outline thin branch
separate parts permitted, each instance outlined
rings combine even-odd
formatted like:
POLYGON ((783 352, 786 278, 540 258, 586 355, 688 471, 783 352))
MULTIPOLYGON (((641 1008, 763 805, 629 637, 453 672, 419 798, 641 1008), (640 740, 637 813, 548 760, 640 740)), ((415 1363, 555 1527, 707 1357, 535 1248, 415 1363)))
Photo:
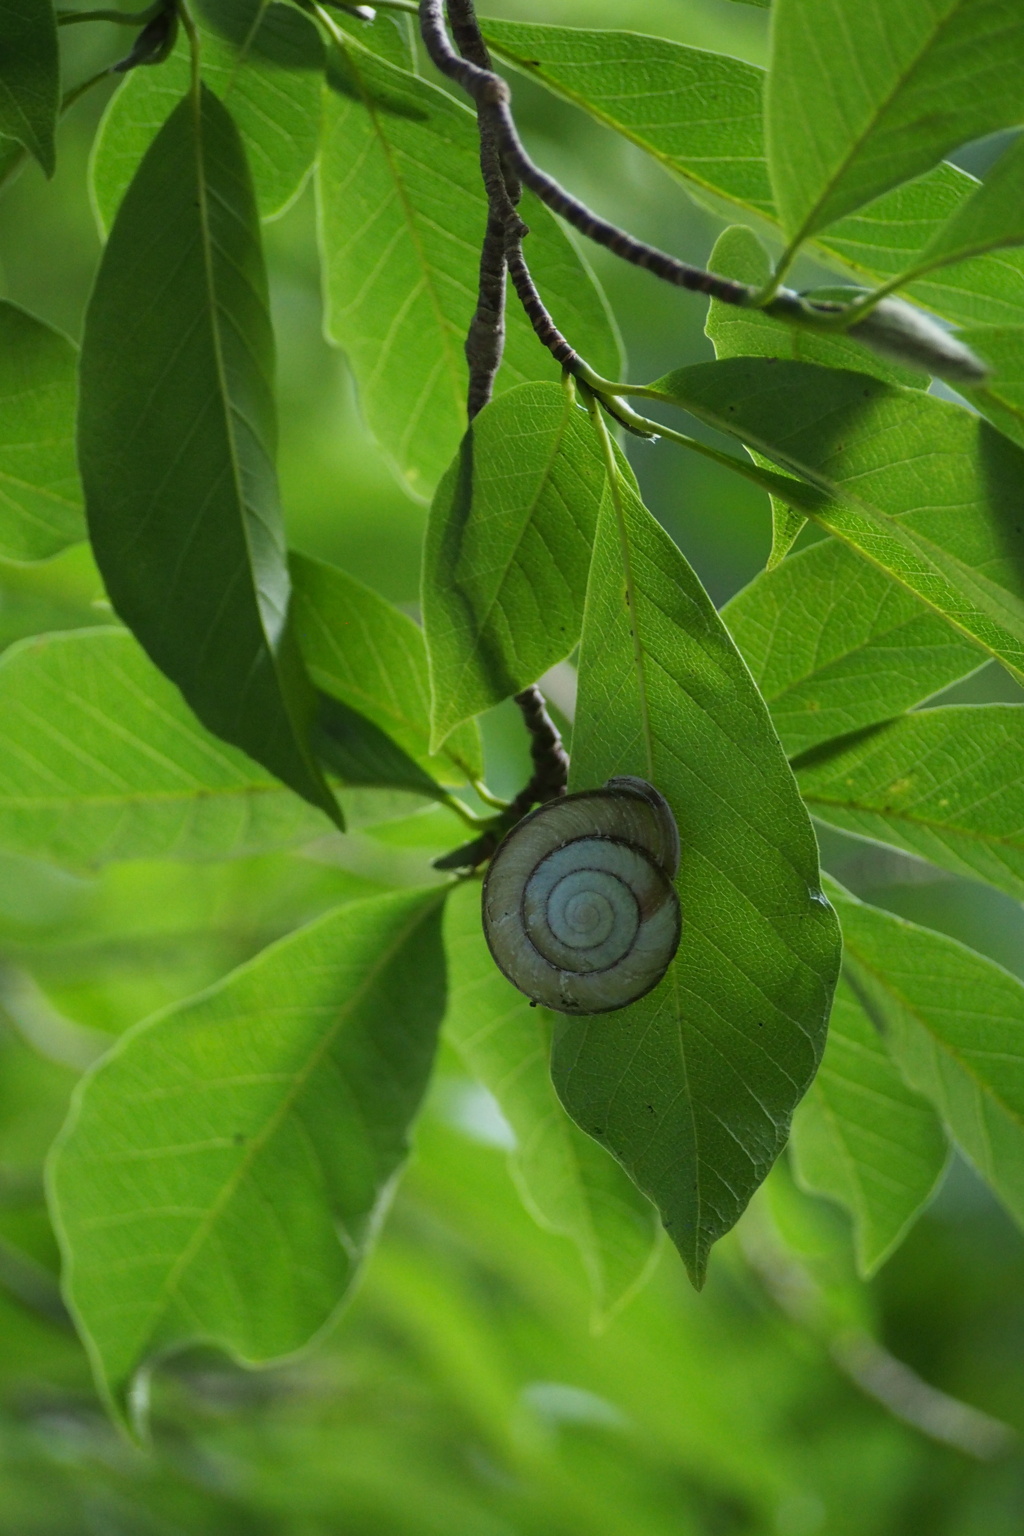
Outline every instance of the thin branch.
POLYGON ((548 206, 588 238, 610 249, 613 253, 671 283, 688 290, 704 293, 733 305, 748 306, 756 291, 747 285, 715 275, 681 261, 637 239, 624 230, 598 216, 533 163, 520 141, 510 107, 511 94, 507 83, 491 69, 453 51, 443 20, 443 0, 420 0, 420 24, 424 43, 433 63, 444 74, 461 86, 494 126, 502 161, 548 206))

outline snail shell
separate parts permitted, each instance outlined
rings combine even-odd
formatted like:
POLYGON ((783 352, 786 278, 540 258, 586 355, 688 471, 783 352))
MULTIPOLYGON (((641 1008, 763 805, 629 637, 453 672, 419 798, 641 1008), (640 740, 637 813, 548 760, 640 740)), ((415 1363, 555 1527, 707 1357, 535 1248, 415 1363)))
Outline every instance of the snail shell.
POLYGON ((678 947, 682 922, 673 879, 679 868, 679 834, 668 803, 648 782, 619 776, 597 790, 580 792, 546 803, 520 821, 504 839, 491 862, 483 888, 483 927, 494 961, 509 980, 536 1003, 567 1014, 595 1014, 620 1008, 642 997, 660 981, 678 947))

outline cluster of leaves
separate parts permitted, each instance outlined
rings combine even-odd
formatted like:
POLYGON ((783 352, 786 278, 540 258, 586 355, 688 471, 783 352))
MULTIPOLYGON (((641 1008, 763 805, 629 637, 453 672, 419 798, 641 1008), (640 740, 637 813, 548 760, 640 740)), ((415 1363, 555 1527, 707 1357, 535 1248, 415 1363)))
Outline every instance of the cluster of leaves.
MULTIPOLYGON (((1024 153, 1012 145, 984 185, 940 160, 956 146, 1024 118, 1024 19, 1015 0, 776 1, 771 69, 633 34, 494 21, 483 24, 493 54, 643 148, 696 199, 749 221, 724 232, 709 266, 770 293, 803 249, 877 295, 899 288, 962 335, 992 369, 965 404, 926 393, 924 375, 866 352, 848 336, 786 329, 757 310, 712 303, 707 326, 717 357, 629 392, 683 411, 743 446, 727 462, 773 494, 771 565, 719 615, 680 552, 651 516, 595 401, 588 412, 514 307, 495 399, 465 430, 463 340, 473 311, 484 202, 473 113, 418 72, 405 16, 239 0, 207 0, 174 39, 168 13, 109 104, 92 156, 91 191, 106 241, 80 349, 10 303, 0 306, 0 554, 38 561, 88 534, 121 627, 41 636, 0 661, 0 848, 73 870, 135 859, 228 860, 299 846, 344 825, 345 790, 396 793, 434 817, 488 825, 478 716, 580 650, 571 788, 638 773, 665 793, 682 831, 683 942, 662 985, 640 1002, 604 1020, 555 1020, 530 1007, 492 967, 480 929, 478 886, 435 878, 344 898, 206 991, 143 1022, 84 1078, 50 1164, 50 1201, 64 1256, 67 1296, 109 1402, 121 1414, 154 1357, 198 1337, 253 1363, 289 1354, 326 1325, 374 1238, 428 1081, 440 1027, 516 1132, 516 1176, 530 1211, 579 1245, 605 1314, 646 1274, 659 1215, 699 1285, 711 1244, 733 1225, 786 1143, 793 1111, 799 1176, 852 1211, 863 1270, 883 1262, 939 1184, 951 1138, 1024 1221, 1024 1099, 1018 1082, 1024 986, 979 954, 861 903, 820 875, 810 816, 1019 895, 1024 884, 1020 706, 914 708, 991 658, 1024 679, 1024 255, 1024 153), (315 174, 328 336, 347 352, 369 429, 412 493, 433 498, 424 560, 423 629, 340 570, 286 553, 276 478, 273 358, 260 225, 287 206, 315 174), (830 537, 791 554, 807 519, 830 537), (784 251, 773 273, 754 227, 784 251)), ((56 16, 45 3, 4 22, 0 127, 10 167, 27 151, 49 170, 60 99, 56 16)), ((525 201, 531 270, 560 328, 600 374, 619 372, 616 330, 584 259, 540 203, 525 201)))

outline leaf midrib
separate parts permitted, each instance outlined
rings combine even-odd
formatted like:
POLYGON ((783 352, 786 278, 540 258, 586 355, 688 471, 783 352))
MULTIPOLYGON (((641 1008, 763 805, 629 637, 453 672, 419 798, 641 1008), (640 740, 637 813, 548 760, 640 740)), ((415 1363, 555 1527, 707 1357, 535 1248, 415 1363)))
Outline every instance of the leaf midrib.
MULTIPOLYGON (((263 1129, 248 1142, 235 1168, 158 1289, 142 1339, 151 1339, 156 1321, 169 1298, 175 1295, 185 1272, 204 1244, 254 1163, 290 1112, 314 1071, 334 1043, 345 1024, 416 929, 445 897, 449 889, 446 885, 419 906, 388 946, 382 949, 358 986, 338 1012, 337 1017, 312 1052, 305 1068, 293 1075, 291 1086, 263 1129)), ((275 946, 258 956, 261 961, 275 946)))

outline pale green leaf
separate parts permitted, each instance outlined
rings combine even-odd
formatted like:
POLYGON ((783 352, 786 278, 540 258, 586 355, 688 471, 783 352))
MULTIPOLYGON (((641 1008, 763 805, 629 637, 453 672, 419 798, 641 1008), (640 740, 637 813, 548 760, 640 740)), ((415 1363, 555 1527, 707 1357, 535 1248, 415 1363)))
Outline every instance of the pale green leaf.
POLYGON ((822 499, 817 502, 794 482, 794 500, 820 524, 894 577, 963 633, 1024 677, 1024 530, 1019 520, 1019 487, 1024 476, 1024 453, 973 413, 927 394, 884 384, 866 376, 803 363, 740 358, 681 369, 655 385, 659 394, 809 481, 822 499))
POLYGON ((817 818, 850 833, 896 846, 963 876, 980 879, 1019 899, 1024 898, 1024 705, 992 704, 980 706, 949 706, 913 712, 852 737, 820 746, 794 765, 804 801, 817 818))
POLYGON ((794 1116, 792 1143, 798 1177, 803 1187, 841 1202, 853 1218, 858 1267, 868 1277, 890 1256, 936 1191, 948 1161, 948 1144, 941 1125, 929 1103, 906 1085, 896 1069, 877 1028, 866 1015, 849 983, 841 979, 836 991, 824 1057, 814 1082, 794 1116))
POLYGON ((483 24, 488 45, 503 59, 628 138, 695 187, 771 217, 774 207, 763 152, 761 119, 763 71, 738 59, 631 32, 561 27, 488 18, 483 24))
POLYGON ((768 705, 776 731, 791 757, 822 742, 886 720, 936 693, 984 664, 985 654, 898 583, 839 540, 827 539, 791 557, 775 570, 761 574, 726 605, 721 612, 768 705))
POLYGON ((57 26, 52 0, 5 0, 0 15, 0 134, 12 138, 31 152, 49 177, 55 170, 55 136, 60 104, 60 73, 57 26))
POLYGON ((0 660, 0 838, 3 849, 75 868, 137 858, 218 859, 289 846, 322 833, 325 823, 313 809, 242 753, 217 740, 201 727, 176 690, 154 667, 127 631, 97 629, 29 639, 9 649, 0 660))
MULTIPOLYGON (((203 79, 230 108, 245 145, 260 214, 266 220, 283 213, 300 191, 312 166, 318 140, 323 50, 316 28, 292 6, 261 0, 218 0, 217 6, 198 7, 203 79)), ((189 87, 191 70, 188 40, 183 35, 169 58, 158 67, 132 69, 108 105, 94 142, 90 168, 91 195, 102 232, 108 232, 122 199, 150 143, 189 87)))
POLYGON ((289 617, 290 590, 275 468, 274 348, 256 207, 242 143, 230 115, 216 96, 205 87, 181 101, 150 146, 114 222, 87 312, 82 353, 79 456, 93 550, 114 608, 209 729, 244 750, 336 820, 339 814, 308 743, 316 695, 306 676, 289 617))
POLYGON ((1024 1220, 1024 984, 1000 966, 954 940, 857 901, 830 881, 827 886, 842 920, 846 976, 908 1083, 932 1103, 954 1140, 1019 1223, 1024 1220))
POLYGON ((480 883, 468 880, 454 890, 447 902, 444 927, 448 964, 449 1000, 444 1029, 472 1076, 494 1094, 518 1142, 509 1163, 527 1209, 544 1228, 569 1238, 578 1248, 593 1289, 595 1317, 604 1321, 629 1299, 649 1271, 658 1233, 656 1213, 608 1153, 577 1128, 564 1112, 552 1086, 549 1063, 552 1017, 545 1009, 532 1007, 497 970, 482 934, 480 883))
MULTIPOLYGON (((696 198, 721 207, 726 216, 738 212, 776 224, 761 129, 764 71, 738 59, 623 32, 560 28, 489 19, 485 27, 498 55, 528 72, 537 81, 635 143, 680 178, 696 198), (631 83, 640 67, 656 88, 638 93, 631 83)), ((815 238, 815 254, 873 285, 906 271, 947 220, 978 190, 976 178, 944 163, 849 216, 815 238)), ((909 295, 956 324, 1020 323, 1024 318, 1024 254, 1007 252, 929 275, 910 286, 909 295)))
POLYGON ((917 271, 951 265, 996 249, 1024 243, 1024 136, 1020 136, 999 160, 976 191, 956 211, 938 231, 922 253, 916 265, 917 271))
POLYGON ((444 1006, 444 965, 440 934, 441 891, 397 893, 350 903, 278 942, 208 991, 132 1029, 82 1083, 50 1165, 50 1198, 63 1250, 66 1293, 102 1390, 117 1413, 125 1414, 133 1378, 159 1355, 196 1340, 213 1342, 250 1364, 293 1353, 325 1325, 350 1287, 375 1233, 408 1146, 409 1127, 425 1089, 444 1006))
POLYGON ((426 643, 420 626, 380 596, 338 568, 294 553, 289 559, 294 587, 293 613, 297 636, 310 677, 320 689, 371 719, 426 770, 452 784, 484 777, 480 735, 475 723, 468 723, 451 733, 438 757, 430 757, 430 691, 426 643))
MULTIPOLYGON (((467 372, 463 346, 476 303, 480 245, 487 220, 481 176, 475 115, 443 91, 354 45, 333 53, 324 105, 324 132, 317 181, 328 334, 349 356, 367 423, 386 456, 416 496, 429 496, 455 453, 464 430, 467 372)), ((557 324, 596 368, 610 377, 620 370, 619 346, 604 301, 586 266, 548 212, 528 194, 520 209, 532 232, 526 246, 533 275, 557 324)), ((513 293, 509 295, 505 358, 497 390, 528 380, 557 378, 557 366, 537 339, 513 293)))
POLYGON ((765 114, 768 159, 775 198, 786 234, 796 243, 907 180, 932 168, 946 153, 969 140, 1020 121, 1024 113, 1024 17, 1017 0, 779 0, 773 10, 772 49, 765 114))
POLYGON ((593 533, 605 478, 604 464, 586 416, 562 385, 526 384, 500 395, 476 418, 437 493, 431 511, 424 562, 423 610, 431 673, 433 743, 435 748, 463 721, 524 688, 572 651, 579 638, 593 533))
POLYGON ((605 1018, 564 1019, 556 1034, 552 1073, 560 1096, 581 1127, 613 1152, 657 1208, 696 1285, 702 1282, 710 1245, 734 1224, 786 1141, 791 1114, 817 1068, 840 958, 835 915, 820 892, 814 835, 764 705, 728 635, 685 559, 622 478, 603 501, 588 592, 580 657, 579 702, 573 739, 571 788, 592 788, 619 774, 639 775, 654 784, 669 801, 679 826, 683 854, 677 885, 682 913, 681 945, 664 979, 646 998, 605 1018))
POLYGON ((962 339, 992 368, 991 376, 982 387, 963 391, 968 399, 980 410, 1008 437, 1024 447, 1024 326, 992 326, 962 332, 962 339))
POLYGON ((11 303, 0 301, 0 557, 15 560, 42 560, 85 536, 74 444, 77 350, 65 336, 11 303))

